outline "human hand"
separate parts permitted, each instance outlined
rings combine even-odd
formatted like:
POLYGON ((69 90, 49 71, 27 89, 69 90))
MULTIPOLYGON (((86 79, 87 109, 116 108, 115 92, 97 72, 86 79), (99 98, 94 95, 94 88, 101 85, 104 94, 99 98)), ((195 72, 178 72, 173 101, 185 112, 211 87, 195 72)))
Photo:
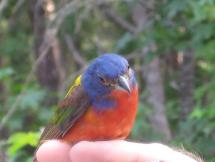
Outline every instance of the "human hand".
POLYGON ((130 142, 125 141, 121 140, 108 141, 88 142, 86 141, 80 142, 71 147, 69 144, 55 140, 51 140, 46 142, 40 146, 39 150, 37 151, 36 156, 39 162, 198 162, 198 161, 180 152, 174 150, 167 146, 157 143, 146 144, 130 142))

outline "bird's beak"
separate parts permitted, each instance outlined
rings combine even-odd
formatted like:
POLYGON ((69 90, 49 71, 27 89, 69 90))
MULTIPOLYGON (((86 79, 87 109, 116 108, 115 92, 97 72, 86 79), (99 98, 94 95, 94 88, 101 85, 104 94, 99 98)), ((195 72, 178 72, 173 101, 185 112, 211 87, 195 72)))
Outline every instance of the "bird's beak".
POLYGON ((131 90, 129 82, 129 78, 126 76, 120 76, 118 82, 118 86, 123 89, 126 90, 130 95, 131 91, 131 90))

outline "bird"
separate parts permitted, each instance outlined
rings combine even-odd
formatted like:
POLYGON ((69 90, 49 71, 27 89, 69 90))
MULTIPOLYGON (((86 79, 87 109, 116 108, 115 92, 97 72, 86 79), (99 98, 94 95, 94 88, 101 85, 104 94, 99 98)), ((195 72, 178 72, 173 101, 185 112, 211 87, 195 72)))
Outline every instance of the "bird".
POLYGON ((126 139, 131 130, 135 120, 138 104, 138 87, 134 72, 125 58, 120 55, 113 53, 108 53, 99 56, 93 60, 82 74, 77 77, 69 89, 63 100, 59 102, 59 104, 53 115, 41 135, 37 149, 43 143, 48 140, 55 139, 65 141, 74 144, 80 141, 86 140, 91 141, 122 139, 126 139))

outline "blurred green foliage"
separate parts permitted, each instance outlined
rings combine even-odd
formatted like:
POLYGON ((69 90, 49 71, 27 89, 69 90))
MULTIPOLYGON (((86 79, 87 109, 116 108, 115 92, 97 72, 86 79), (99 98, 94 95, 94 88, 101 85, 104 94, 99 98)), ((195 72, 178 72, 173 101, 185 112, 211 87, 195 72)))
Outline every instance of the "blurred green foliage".
POLYGON ((26 146, 31 146, 36 147, 39 139, 39 135, 40 135, 37 131, 36 133, 34 132, 30 132, 26 133, 22 132, 18 132, 14 134, 8 139, 8 143, 10 146, 8 149, 8 155, 12 157, 17 156, 17 152, 22 149, 26 146))
MULTIPOLYGON (((58 34, 61 46, 67 72, 67 76, 79 69, 71 58, 71 56, 65 45, 64 35, 65 33, 75 36, 79 47, 84 54, 83 57, 89 60, 95 57, 101 52, 116 52, 121 53, 127 56, 147 46, 153 41, 157 45, 156 50, 152 52, 154 56, 158 55, 162 57, 165 52, 172 51, 182 52, 186 47, 191 47, 195 49, 195 90, 194 94, 195 104, 193 111, 185 121, 181 121, 180 116, 180 108, 178 92, 171 86, 170 81, 177 80, 178 72, 176 69, 165 78, 164 83, 166 98, 166 114, 173 134, 172 145, 181 146, 182 143, 187 150, 195 151, 201 155, 207 162, 214 162, 215 148, 215 77, 214 73, 215 69, 215 0, 186 0, 182 1, 174 0, 158 1, 156 3, 153 15, 147 22, 142 31, 136 36, 121 28, 105 18, 98 7, 89 12, 86 6, 66 18, 58 34), (78 21, 79 27, 76 26, 78 21)), ((30 161, 32 157, 39 135, 40 130, 47 122, 55 105, 47 107, 44 101, 50 92, 39 85, 35 75, 28 85, 24 84, 27 77, 36 59, 34 53, 34 37, 26 1, 24 3, 16 18, 12 17, 12 10, 15 4, 10 2, 0 17, 0 115, 0 119, 4 119, 3 118, 14 104, 21 91, 27 86, 16 111, 6 124, 0 135, 0 141, 6 141, 2 149, 6 148, 10 161, 30 161)), ((135 140, 148 142, 151 141, 159 141, 160 136, 154 133, 150 124, 151 108, 145 101, 146 95, 145 84, 140 82, 141 94, 137 119, 130 137, 135 140)), ((129 22, 131 18, 131 11, 138 1, 121 0, 111 3, 112 7, 129 22)), ((138 60, 132 61, 134 68, 139 67, 143 64, 143 60, 138 60)), ((141 80, 141 74, 137 73, 139 82, 141 80)), ((56 7, 62 3, 56 1, 56 7)))

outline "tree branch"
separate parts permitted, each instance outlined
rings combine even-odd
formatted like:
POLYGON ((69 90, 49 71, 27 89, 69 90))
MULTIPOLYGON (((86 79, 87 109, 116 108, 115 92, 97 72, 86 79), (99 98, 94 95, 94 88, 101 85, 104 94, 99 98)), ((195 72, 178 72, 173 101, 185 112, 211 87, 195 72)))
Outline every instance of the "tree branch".
POLYGON ((135 26, 124 19, 113 9, 109 7, 105 4, 101 4, 100 6, 102 10, 102 11, 106 17, 113 21, 114 23, 120 26, 124 29, 133 34, 137 34, 138 32, 137 27, 135 27, 135 26))
POLYGON ((7 0, 2 0, 0 3, 0 19, 4 10, 7 6, 9 1, 7 0))
POLYGON ((12 16, 11 17, 15 16, 20 8, 21 7, 22 7, 24 2, 26 1, 24 0, 18 0, 14 7, 12 11, 12 15, 11 13, 12 16))
POLYGON ((127 55, 126 54, 126 59, 129 61, 135 59, 144 59, 144 57, 141 53, 141 51, 137 51, 132 53, 131 53, 127 55))
POLYGON ((1 140, 0 143, 0 161, 3 162, 9 162, 9 160, 6 152, 6 148, 5 147, 7 143, 6 142, 6 141, 1 140))
POLYGON ((190 112, 192 112, 193 109, 195 105, 194 97, 194 87, 195 69, 195 50, 191 48, 186 48, 183 53, 179 53, 182 55, 183 59, 181 63, 180 62, 179 81, 179 90, 180 96, 181 112, 181 116, 180 116, 182 120, 186 120, 190 112))
MULTIPOLYGON (((13 105, 12 106, 2 119, 0 123, 0 131, 1 131, 7 122, 16 111, 17 110, 22 98, 24 95, 28 87, 28 85, 32 79, 36 70, 38 66, 47 54, 53 42, 52 41, 53 39, 51 38, 55 37, 59 30, 59 29, 65 18, 67 16, 73 12, 75 12, 78 8, 79 1, 78 0, 74 0, 63 7, 56 13, 55 18, 51 21, 50 21, 46 31, 44 40, 41 45, 39 50, 41 53, 40 55, 33 65, 23 85, 23 87, 20 93, 17 97, 13 105)), ((42 1, 38 1, 38 3, 42 3, 43 0, 42 1)))
POLYGON ((76 63, 80 65, 82 67, 86 66, 87 65, 87 61, 83 58, 81 52, 79 50, 76 46, 73 40, 70 36, 66 35, 64 36, 65 38, 65 40, 67 44, 69 51, 71 52, 76 63))

